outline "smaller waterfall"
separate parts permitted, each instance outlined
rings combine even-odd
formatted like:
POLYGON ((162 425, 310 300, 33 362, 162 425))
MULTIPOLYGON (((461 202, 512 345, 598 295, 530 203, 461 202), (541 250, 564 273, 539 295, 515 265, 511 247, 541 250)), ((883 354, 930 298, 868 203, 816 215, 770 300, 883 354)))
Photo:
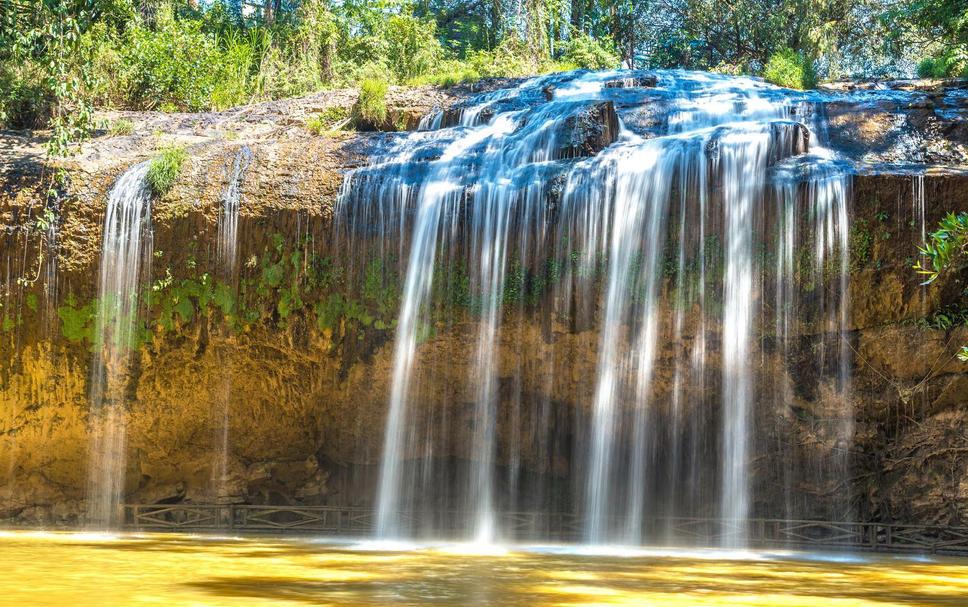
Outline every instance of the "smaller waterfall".
MULTIPOLYGON (((242 146, 236 155, 227 176, 228 180, 222 197, 217 229, 217 249, 216 254, 217 272, 228 285, 236 284, 238 227, 243 181, 247 170, 251 163, 252 153, 248 146, 242 146)), ((217 415, 219 422, 217 441, 216 465, 213 469, 213 479, 217 497, 221 499, 227 496, 229 486, 229 471, 228 467, 230 451, 229 446, 232 381, 230 370, 226 367, 221 398, 221 411, 217 415)))
POLYGON ((136 342, 136 323, 139 306, 139 290, 143 276, 147 274, 152 247, 150 228, 150 194, 145 181, 149 164, 145 162, 131 168, 120 177, 109 193, 103 231, 96 322, 96 340, 90 386, 92 448, 88 492, 88 524, 100 528, 110 528, 117 523, 118 509, 123 493, 126 468, 126 387, 130 353, 136 342))
MULTIPOLYGON (((925 217, 925 188, 924 173, 913 176, 912 181, 912 225, 919 227, 919 238, 918 245, 923 246, 927 239, 927 227, 925 217)), ((920 314, 924 317, 927 313, 927 305, 926 298, 927 286, 923 284, 920 288, 920 314)), ((926 264, 926 260, 922 254, 921 262, 926 264)))
POLYGON ((245 174, 251 162, 252 154, 249 146, 242 146, 235 158, 229 173, 227 185, 222 197, 222 206, 218 218, 217 259, 220 270, 227 280, 233 278, 237 263, 237 234, 242 185, 245 174))
POLYGON ((791 519, 822 518, 833 520, 850 520, 849 449, 853 433, 853 411, 850 405, 850 330, 848 322, 849 234, 848 210, 850 178, 845 168, 830 158, 826 150, 818 149, 818 155, 809 159, 809 163, 783 167, 779 170, 774 308, 774 329, 783 360, 786 364, 774 386, 777 407, 775 414, 779 424, 788 426, 790 417, 797 414, 805 418, 806 435, 788 436, 779 446, 776 457, 782 464, 786 517, 791 519), (819 378, 820 410, 794 413, 795 392, 793 373, 815 373, 819 378), (817 497, 801 490, 797 485, 818 487, 829 496, 825 511, 818 511, 817 497), (794 364, 805 346, 815 353, 813 359, 794 364))

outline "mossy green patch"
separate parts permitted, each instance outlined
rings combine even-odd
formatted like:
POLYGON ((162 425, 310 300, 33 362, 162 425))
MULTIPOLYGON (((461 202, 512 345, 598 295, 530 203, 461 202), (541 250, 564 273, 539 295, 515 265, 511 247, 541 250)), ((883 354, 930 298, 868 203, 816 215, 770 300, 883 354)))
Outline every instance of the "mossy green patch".
POLYGON ((98 303, 96 298, 79 307, 73 295, 68 295, 64 304, 57 309, 58 316, 61 321, 61 330, 64 337, 72 342, 92 344, 96 342, 96 331, 98 303))

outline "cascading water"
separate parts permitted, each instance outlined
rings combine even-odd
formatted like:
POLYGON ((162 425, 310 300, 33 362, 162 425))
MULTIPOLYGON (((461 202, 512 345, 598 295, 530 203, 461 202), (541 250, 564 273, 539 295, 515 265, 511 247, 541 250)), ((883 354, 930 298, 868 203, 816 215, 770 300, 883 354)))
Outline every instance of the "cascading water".
MULTIPOLYGON (((846 478, 845 458, 852 428, 844 410, 849 358, 846 354, 847 171, 813 140, 823 138, 821 100, 748 79, 684 72, 659 72, 657 87, 622 73, 576 73, 531 79, 516 89, 484 94, 460 109, 428 115, 417 132, 394 138, 372 164, 348 175, 337 210, 337 227, 352 240, 350 265, 398 254, 404 285, 396 331, 390 398, 378 491, 378 534, 384 538, 453 533, 486 541, 520 532, 511 509, 581 513, 587 541, 637 543, 668 538, 671 528, 658 517, 686 515, 722 518, 722 545, 741 547, 754 502, 751 462, 760 446, 767 386, 759 361, 769 332, 789 356, 808 335, 835 336, 833 344, 820 344, 819 375, 829 377, 828 350, 838 366, 825 438, 834 432, 839 456, 798 455, 812 478, 846 478), (595 375, 587 390, 580 380, 575 388, 588 403, 569 420, 557 415, 554 400, 534 400, 525 387, 536 374, 548 387, 576 380, 555 377, 556 361, 572 358, 581 343, 594 344, 595 375), (437 331, 461 334, 465 359, 437 367, 431 361, 437 331), (515 352, 531 316, 541 328, 542 344, 536 352, 515 352), (821 303, 813 330, 798 316, 806 298, 821 303), (812 265, 796 259, 807 241, 814 243, 812 265), (566 483, 554 478, 565 457, 573 463, 566 483), (550 473, 541 479, 524 476, 521 462, 550 473), (443 392, 460 407, 434 409, 443 392), (456 384, 450 379, 458 362, 469 370, 456 384), (805 295, 803 282, 811 278, 818 293, 805 295), (662 117, 635 112, 644 106, 662 117), (834 274, 836 284, 816 283, 834 274)), ((772 384, 778 418, 788 414, 790 385, 784 378, 772 384)), ((787 500, 805 471, 785 469, 787 500)), ((541 535, 540 520, 525 531, 541 535)))
MULTIPOLYGON (((243 181, 252 159, 251 148, 243 145, 236 155, 228 172, 228 181, 222 196, 222 205, 218 219, 217 249, 216 253, 217 273, 228 285, 236 284, 238 228, 238 223, 243 181)), ((217 462, 213 470, 215 489, 220 498, 225 498, 229 482, 229 448, 231 393, 231 376, 227 373, 222 389, 220 424, 218 429, 217 462)))
POLYGON ((228 181, 222 197, 222 207, 218 216, 217 259, 220 273, 227 279, 233 279, 237 263, 237 237, 239 213, 243 182, 245 174, 252 160, 252 152, 248 146, 242 146, 235 157, 228 175, 228 181))
POLYGON ((96 338, 90 385, 92 451, 88 490, 88 524, 98 528, 109 528, 117 524, 118 508, 123 494, 126 465, 126 383, 130 352, 136 340, 135 330, 139 307, 139 288, 147 272, 152 248, 150 228, 150 196, 145 179, 148 169, 148 162, 133 166, 121 176, 109 192, 102 239, 96 322, 96 338))
MULTIPOLYGON (((774 332, 784 360, 802 360, 800 372, 832 376, 833 386, 820 386, 822 410, 803 414, 810 417, 807 435, 779 451, 784 476, 785 516, 790 519, 819 516, 832 520, 845 520, 851 517, 849 488, 846 482, 849 462, 849 448, 853 432, 853 412, 848 401, 850 358, 848 314, 849 226, 848 218, 849 180, 845 168, 832 159, 828 151, 820 149, 821 155, 803 157, 778 168, 777 174, 776 257, 774 292, 774 332), (822 493, 832 496, 823 512, 803 496, 805 486, 824 487, 822 493), (808 359, 801 359, 804 346, 817 353, 808 359), (821 444, 834 444, 832 451, 824 453, 821 444), (812 324, 814 328, 803 330, 803 324, 812 324), (807 288, 796 289, 798 281, 807 288)), ((776 421, 789 426, 790 404, 796 400, 796 389, 791 374, 783 374, 776 385, 776 421)))

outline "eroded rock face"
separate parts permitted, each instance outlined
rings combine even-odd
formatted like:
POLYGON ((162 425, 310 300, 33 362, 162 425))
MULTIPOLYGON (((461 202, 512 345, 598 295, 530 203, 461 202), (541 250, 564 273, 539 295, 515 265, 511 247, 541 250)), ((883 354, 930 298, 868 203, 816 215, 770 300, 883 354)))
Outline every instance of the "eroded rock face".
POLYGON ((603 102, 588 107, 584 107, 579 111, 568 116, 562 123, 566 136, 562 138, 564 145, 559 151, 559 157, 564 158, 591 156, 612 144, 617 139, 619 132, 619 123, 613 102, 603 102))
POLYGON ((604 85, 607 88, 646 88, 655 87, 659 81, 654 74, 637 74, 625 78, 606 81, 604 85))
POLYGON ((900 163, 913 162, 952 166, 968 164, 968 124, 965 119, 968 114, 968 96, 961 89, 948 89, 941 91, 914 92, 910 98, 884 98, 871 101, 860 107, 856 103, 835 101, 826 105, 831 144, 858 159, 870 163, 900 163))
MULTIPOLYGON (((361 164, 380 135, 310 136, 297 125, 273 130, 258 118, 248 127, 181 117, 166 137, 191 144, 191 161, 173 191, 153 203, 154 256, 145 286, 152 300, 144 309, 144 329, 128 379, 126 499, 133 502, 372 504, 390 387, 400 277, 396 267, 354 268, 344 242, 333 234, 333 206, 346 169, 361 164), (231 299, 216 303, 216 258, 217 220, 232 161, 242 144, 252 149, 252 162, 242 185, 238 270, 231 299), (222 422, 229 423, 227 455, 220 461, 222 422), (367 275, 377 277, 367 292, 359 288, 367 275), (235 139, 213 134, 235 128, 235 139)), ((70 181, 58 205, 56 241, 45 240, 35 225, 44 189, 40 159, 27 151, 4 164, 0 214, 5 270, 0 313, 0 520, 28 524, 75 524, 84 510, 90 443, 88 429, 91 326, 106 191, 124 168, 151 153, 148 134, 97 140, 69 166, 70 181)), ((851 494, 863 513, 875 519, 964 523, 968 366, 950 356, 958 344, 968 343, 966 328, 929 328, 933 312, 955 303, 963 285, 922 288, 909 268, 922 227, 912 207, 915 176, 865 173, 852 179, 849 344, 854 351, 849 405, 856 417, 851 494)), ((563 323, 546 312, 540 299, 522 315, 509 314, 498 363, 501 386, 499 463, 507 464, 513 440, 512 407, 545 407, 556 424, 554 446, 526 443, 516 454, 527 473, 567 483, 577 464, 569 444, 590 414, 598 369, 597 303, 563 323), (554 375, 540 363, 554 357, 554 375)), ((756 416, 759 458, 754 465, 758 512, 777 512, 778 462, 791 454, 775 445, 792 445, 815 461, 833 460, 845 447, 822 421, 841 405, 833 372, 810 367, 820 349, 841 346, 821 325, 804 318, 792 347, 783 352, 766 336, 758 346, 756 416)), ((421 366, 435 370, 414 415, 427 417, 445 412, 455 420, 440 458, 466 459, 475 415, 466 364, 479 327, 469 307, 457 309, 417 350, 421 366)), ((619 109, 604 102, 562 121, 575 156, 592 155, 616 140, 619 109)), ((968 176, 947 174, 923 177, 926 226, 932 226, 947 210, 968 210, 968 176)), ((678 345, 666 339, 656 357, 653 403, 669 403, 677 351, 696 337, 685 330, 678 345)), ((818 496, 842 489, 806 479, 795 491, 818 496)), ((720 330, 712 326, 708 365, 718 364, 720 330)), ((713 377, 686 401, 703 403, 699 390, 719 394, 713 377)), ((671 335, 672 309, 662 309, 662 330, 671 335)), ((816 511, 815 516, 837 517, 840 513, 816 511)), ((794 142, 807 140, 794 126, 794 142)))

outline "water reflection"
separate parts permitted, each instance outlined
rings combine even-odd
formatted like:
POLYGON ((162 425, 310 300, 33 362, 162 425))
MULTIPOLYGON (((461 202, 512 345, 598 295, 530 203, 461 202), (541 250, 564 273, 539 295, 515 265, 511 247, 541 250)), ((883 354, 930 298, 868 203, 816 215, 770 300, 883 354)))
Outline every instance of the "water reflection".
POLYGON ((612 605, 879 606, 893 605, 962 606, 968 593, 968 559, 859 555, 855 557, 773 552, 653 551, 583 554, 560 547, 482 549, 472 546, 431 546, 402 551, 369 546, 290 540, 198 537, 183 535, 106 536, 83 533, 0 533, 0 565, 8 574, 0 590, 0 605, 69 605, 73 607, 153 604, 175 606, 323 605, 346 606, 418 605, 569 606, 612 605))

